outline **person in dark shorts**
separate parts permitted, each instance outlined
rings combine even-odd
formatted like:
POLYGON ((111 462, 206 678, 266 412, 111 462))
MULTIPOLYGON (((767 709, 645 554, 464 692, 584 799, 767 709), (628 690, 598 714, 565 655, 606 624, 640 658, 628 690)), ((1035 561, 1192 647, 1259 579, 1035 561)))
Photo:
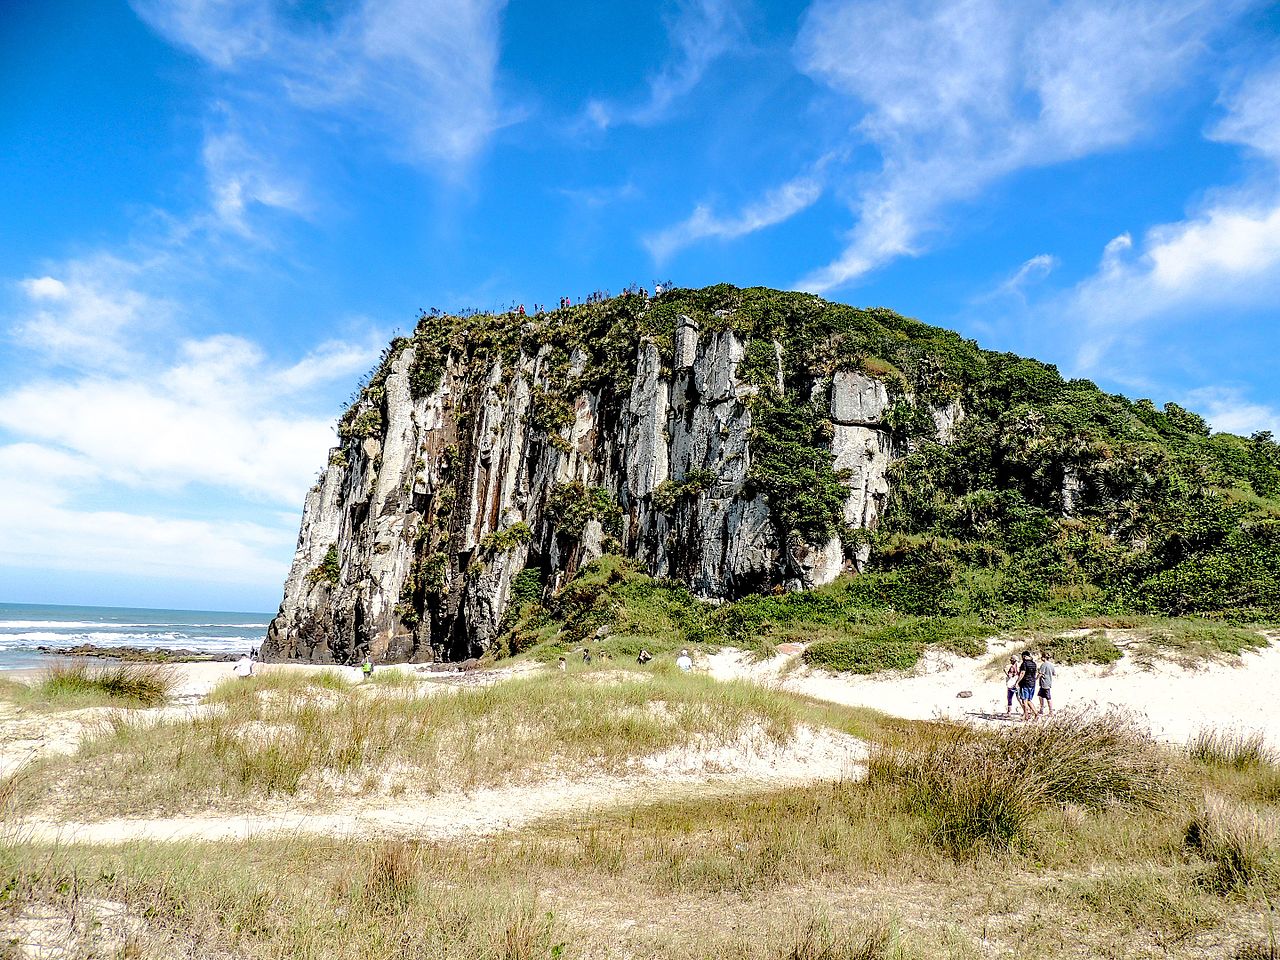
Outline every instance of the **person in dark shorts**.
POLYGON ((1051 689, 1056 670, 1050 654, 1045 650, 1042 654, 1042 662, 1039 667, 1038 674, 1039 691, 1038 695, 1039 701, 1039 708, 1037 715, 1044 715, 1046 708, 1049 715, 1053 714, 1051 695, 1051 689))
POLYGON ((1032 706, 1036 690, 1037 666, 1029 651, 1023 653, 1018 676, 1018 696, 1024 720, 1034 719, 1037 715, 1032 706))

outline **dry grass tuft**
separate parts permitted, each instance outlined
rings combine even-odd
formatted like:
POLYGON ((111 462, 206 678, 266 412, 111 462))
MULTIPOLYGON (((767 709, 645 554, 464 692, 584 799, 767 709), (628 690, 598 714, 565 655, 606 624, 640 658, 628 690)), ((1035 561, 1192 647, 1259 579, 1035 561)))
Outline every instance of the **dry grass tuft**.
POLYGON ((1204 885, 1218 893, 1229 894, 1254 886, 1270 893, 1280 888, 1280 845, 1274 823, 1263 819, 1258 812, 1216 799, 1209 799, 1187 827, 1185 844, 1208 862, 1208 869, 1201 879, 1204 885))
POLYGON ((938 725, 922 729, 912 741, 875 752, 869 764, 869 780, 901 790, 911 809, 931 825, 933 840, 953 854, 970 853, 982 845, 1005 849, 1028 841, 1033 821, 1045 808, 1070 804, 1094 811, 1112 803, 1134 808, 1164 807, 1177 794, 1175 768, 1168 754, 1154 743, 1148 734, 1113 714, 1096 717, 1061 719, 1026 725, 996 735, 984 735, 964 727, 938 725))

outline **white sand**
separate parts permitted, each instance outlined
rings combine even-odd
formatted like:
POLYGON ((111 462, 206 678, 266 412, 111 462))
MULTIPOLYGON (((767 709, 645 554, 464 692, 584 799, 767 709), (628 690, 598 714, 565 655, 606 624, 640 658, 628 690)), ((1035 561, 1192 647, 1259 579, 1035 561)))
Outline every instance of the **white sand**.
MULTIPOLYGON (((1113 709, 1127 712, 1165 742, 1183 743, 1204 727, 1263 731, 1273 746, 1280 746, 1280 643, 1245 654, 1235 663, 1211 663, 1188 669, 1162 660, 1145 667, 1127 656, 1112 666, 1058 666, 1052 694, 1055 710, 1066 712, 1113 709)), ((975 659, 928 652, 913 673, 893 672, 868 676, 836 674, 801 666, 796 651, 756 663, 739 651, 725 651, 704 660, 705 668, 718 679, 745 678, 837 703, 868 707, 910 719, 944 718, 983 723, 1005 723, 1006 698, 1003 677, 990 661, 1025 647, 1025 642, 992 643, 988 656, 975 659), (957 697, 961 691, 972 691, 972 698, 957 697)))
MULTIPOLYGON (((778 744, 754 729, 728 745, 691 744, 638 760, 626 776, 581 772, 551 781, 429 796, 344 798, 328 811, 304 811, 281 804, 168 818, 122 818, 80 824, 35 816, 9 825, 22 837, 63 842, 124 842, 137 839, 239 839, 266 833, 305 833, 335 836, 411 836, 441 839, 489 834, 515 828, 544 817, 679 796, 731 793, 751 786, 793 784, 858 776, 866 753, 863 743, 842 734, 802 727, 789 742, 778 744)), ((1127 656, 1114 666, 1059 666, 1054 689, 1055 707, 1062 712, 1116 709, 1128 712, 1164 741, 1183 742, 1205 726, 1263 731, 1273 745, 1280 746, 1280 701, 1271 693, 1280 686, 1280 643, 1229 663, 1205 664, 1192 669, 1161 661, 1145 666, 1127 656)), ((1005 723, 1005 689, 998 662, 1019 645, 1010 640, 977 660, 929 652, 913 672, 858 676, 811 670, 800 665, 798 647, 761 662, 732 649, 700 659, 697 667, 720 679, 744 679, 838 703, 868 707, 911 719, 945 718, 994 725, 1005 723)), ((44 752, 72 752, 82 736, 110 712, 101 709, 34 715, 0 703, 0 774, 44 752)), ((232 673, 230 663, 180 664, 179 705, 143 712, 158 719, 200 710, 199 698, 232 673)), ((419 674, 444 683, 423 685, 437 690, 452 682, 487 683, 536 667, 523 664, 516 668, 465 675, 419 674)), ((267 665, 265 671, 321 669, 306 665, 267 665)), ((358 680, 358 668, 335 668, 358 680)))

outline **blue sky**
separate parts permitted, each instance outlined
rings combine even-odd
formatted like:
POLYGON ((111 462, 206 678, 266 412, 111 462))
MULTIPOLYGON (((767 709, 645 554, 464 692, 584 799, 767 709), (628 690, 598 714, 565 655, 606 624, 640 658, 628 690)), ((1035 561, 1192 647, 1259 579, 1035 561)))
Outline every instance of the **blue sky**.
POLYGON ((659 3, 462 0, 48 0, 0 5, 0 600, 273 610, 293 548, 302 498, 334 438, 333 421, 390 334, 411 329, 419 308, 501 308, 668 278, 688 287, 723 281, 812 290, 853 304, 880 304, 975 337, 983 346, 1035 356, 1117 392, 1192 406, 1222 430, 1280 430, 1280 112, 1280 5, 1242 0, 935 0, 687 0, 659 3))

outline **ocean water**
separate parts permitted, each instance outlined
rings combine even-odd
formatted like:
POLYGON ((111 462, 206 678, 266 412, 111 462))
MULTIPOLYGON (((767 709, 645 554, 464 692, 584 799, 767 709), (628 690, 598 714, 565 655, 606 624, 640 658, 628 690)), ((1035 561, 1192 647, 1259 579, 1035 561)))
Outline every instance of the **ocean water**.
POLYGON ((0 670, 37 667, 48 663, 51 658, 38 652, 37 647, 69 647, 90 643, 101 647, 122 646, 175 649, 182 648, 217 653, 242 653, 262 643, 271 614, 131 608, 0 603, 0 670))

